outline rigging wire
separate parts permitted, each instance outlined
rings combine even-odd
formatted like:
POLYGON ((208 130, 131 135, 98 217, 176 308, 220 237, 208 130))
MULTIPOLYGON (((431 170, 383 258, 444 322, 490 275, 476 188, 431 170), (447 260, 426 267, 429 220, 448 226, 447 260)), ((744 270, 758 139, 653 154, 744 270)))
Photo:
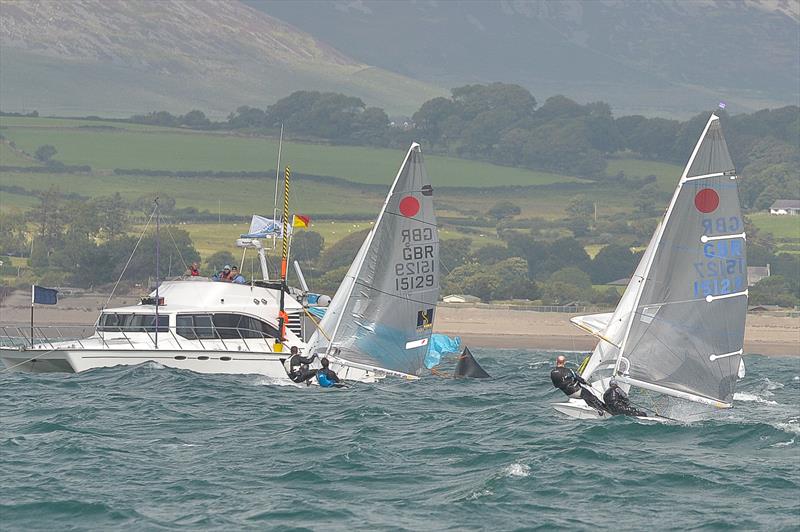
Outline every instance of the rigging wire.
POLYGON ((180 250, 169 228, 169 226, 165 226, 171 239, 176 249, 177 250, 182 263, 187 271, 189 270, 189 266, 188 265, 184 259, 180 250))
POLYGON ((150 216, 127 262, 115 284, 106 302, 101 310, 101 312, 106 309, 118 286, 132 260, 132 259, 148 228, 152 220, 156 213, 158 207, 156 206, 150 216))

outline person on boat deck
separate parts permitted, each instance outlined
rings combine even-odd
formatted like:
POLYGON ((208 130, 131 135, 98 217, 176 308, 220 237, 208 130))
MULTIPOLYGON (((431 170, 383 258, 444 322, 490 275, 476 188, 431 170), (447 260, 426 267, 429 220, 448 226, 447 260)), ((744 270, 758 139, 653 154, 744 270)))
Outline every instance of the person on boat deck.
POLYGON ((229 278, 231 282, 238 284, 246 284, 246 280, 244 276, 239 273, 238 267, 233 266, 231 270, 229 278))
POLYGON ((193 262, 187 273, 188 275, 193 276, 200 276, 199 266, 198 266, 197 262, 193 262))
POLYGON ((550 372, 551 380, 554 386, 562 391, 569 397, 583 399, 588 405, 597 410, 600 415, 604 415, 605 407, 602 401, 593 394, 588 388, 587 382, 575 371, 565 366, 567 358, 563 355, 559 355, 556 360, 556 367, 550 372))
POLYGON ((229 282, 231 281, 230 277, 231 269, 230 265, 225 265, 222 271, 215 275, 213 280, 218 281, 229 282))
POLYGON ((607 411, 613 415, 647 416, 647 413, 637 409, 631 405, 628 396, 619 386, 616 379, 612 378, 609 383, 609 387, 604 394, 603 399, 606 405, 607 411))
POLYGON ((329 360, 326 358, 322 358, 321 361, 322 368, 316 371, 317 381, 321 387, 332 387, 341 381, 340 380, 334 371, 329 368, 329 360))
POLYGON ((290 350, 291 355, 288 361, 288 374, 291 380, 298 383, 308 381, 316 375, 316 370, 309 368, 309 364, 313 363, 314 356, 308 358, 301 356, 297 346, 292 346, 290 350))

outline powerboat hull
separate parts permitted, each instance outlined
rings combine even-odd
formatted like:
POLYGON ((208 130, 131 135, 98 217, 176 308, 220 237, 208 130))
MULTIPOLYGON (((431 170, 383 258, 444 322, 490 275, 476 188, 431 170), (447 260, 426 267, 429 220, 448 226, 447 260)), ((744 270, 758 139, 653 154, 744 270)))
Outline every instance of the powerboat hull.
MULTIPOLYGON (((0 359, 8 371, 40 373, 58 372, 67 373, 77 373, 94 369, 137 365, 149 362, 153 362, 169 368, 186 370, 206 374, 252 374, 265 376, 275 381, 283 381, 292 385, 283 363, 289 354, 273 352, 219 351, 156 350, 132 349, 119 350, 101 349, 57 349, 49 350, 0 348, 0 359)), ((342 379, 363 382, 374 382, 383 377, 380 373, 335 362, 330 365, 342 379)))

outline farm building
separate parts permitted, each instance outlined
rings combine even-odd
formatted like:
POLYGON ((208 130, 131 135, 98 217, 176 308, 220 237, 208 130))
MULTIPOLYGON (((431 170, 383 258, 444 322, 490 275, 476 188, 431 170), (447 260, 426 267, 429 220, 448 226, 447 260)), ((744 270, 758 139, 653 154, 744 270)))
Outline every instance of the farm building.
POLYGON ((475 303, 480 302, 480 298, 471 295, 453 294, 444 297, 443 300, 444 303, 475 303))
POLYGON ((770 206, 770 214, 777 215, 796 215, 800 214, 800 200, 788 200, 778 199, 770 206))
POLYGON ((747 266, 747 276, 748 286, 752 286, 764 278, 769 277, 770 275, 770 266, 768 263, 765 267, 757 266, 747 266))

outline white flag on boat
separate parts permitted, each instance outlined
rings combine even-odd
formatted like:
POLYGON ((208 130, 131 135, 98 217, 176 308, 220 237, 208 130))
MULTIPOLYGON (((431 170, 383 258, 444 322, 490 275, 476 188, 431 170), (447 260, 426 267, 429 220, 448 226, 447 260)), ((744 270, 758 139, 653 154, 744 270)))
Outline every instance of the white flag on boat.
POLYGON ((281 220, 269 218, 257 215, 253 215, 248 233, 240 236, 243 238, 282 238, 282 227, 281 220))

